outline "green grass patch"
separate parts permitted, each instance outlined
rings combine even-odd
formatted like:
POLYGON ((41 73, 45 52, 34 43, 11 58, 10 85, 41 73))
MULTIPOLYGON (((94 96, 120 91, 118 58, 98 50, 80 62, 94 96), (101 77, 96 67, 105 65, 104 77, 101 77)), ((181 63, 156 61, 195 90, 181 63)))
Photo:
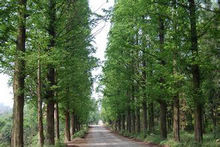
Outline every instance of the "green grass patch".
MULTIPOLYGON (((125 130, 122 130, 118 133, 121 135, 127 137, 135 138, 146 142, 149 142, 162 145, 167 145, 170 147, 220 147, 220 138, 216 139, 213 134, 214 133, 207 133, 203 135, 203 143, 197 143, 194 139, 194 132, 180 131, 180 137, 181 141, 180 142, 176 142, 173 138, 173 134, 172 132, 168 134, 167 139, 165 139, 165 140, 160 137, 160 132, 159 130, 155 130, 154 133, 150 133, 144 134, 143 132, 138 134, 130 133, 129 132, 125 130)), ((218 138, 220 135, 218 134, 217 134, 218 138)))
POLYGON ((163 145, 167 145, 171 147, 220 147, 220 142, 216 142, 216 139, 214 139, 213 134, 204 134, 203 139, 203 143, 198 143, 194 141, 194 136, 193 132, 191 132, 181 131, 181 141, 179 142, 174 141, 173 138, 173 133, 168 134, 168 138, 165 140, 161 139, 159 134, 148 134, 144 141, 149 142, 151 142, 163 145))

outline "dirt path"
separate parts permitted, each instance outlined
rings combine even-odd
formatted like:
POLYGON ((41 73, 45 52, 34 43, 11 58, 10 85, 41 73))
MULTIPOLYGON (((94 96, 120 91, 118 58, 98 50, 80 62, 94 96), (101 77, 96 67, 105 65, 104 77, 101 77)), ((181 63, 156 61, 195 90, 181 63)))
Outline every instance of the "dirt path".
POLYGON ((90 129, 88 134, 85 139, 77 139, 73 141, 68 143, 67 146, 70 147, 108 147, 157 147, 157 145, 149 144, 151 143, 138 142, 131 139, 126 138, 113 133, 102 126, 92 126, 92 128, 90 129))

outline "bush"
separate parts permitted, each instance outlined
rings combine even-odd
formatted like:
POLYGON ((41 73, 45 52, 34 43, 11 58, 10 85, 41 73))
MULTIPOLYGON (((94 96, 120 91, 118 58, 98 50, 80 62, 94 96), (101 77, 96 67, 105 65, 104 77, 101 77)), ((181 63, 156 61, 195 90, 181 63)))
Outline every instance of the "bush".
POLYGON ((79 131, 74 134, 72 139, 77 137, 82 138, 84 138, 88 131, 88 127, 83 127, 83 129, 79 131))

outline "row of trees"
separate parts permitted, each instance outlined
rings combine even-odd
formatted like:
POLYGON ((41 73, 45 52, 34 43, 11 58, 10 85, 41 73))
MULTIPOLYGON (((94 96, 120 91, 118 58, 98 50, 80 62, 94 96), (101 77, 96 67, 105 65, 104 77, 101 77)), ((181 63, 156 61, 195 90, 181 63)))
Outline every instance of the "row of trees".
POLYGON ((37 108, 38 118, 38 132, 40 145, 47 144, 51 145, 55 144, 55 136, 57 140, 60 138, 59 131, 59 120, 60 116, 65 119, 65 137, 66 141, 70 141, 70 136, 74 134, 75 130, 79 130, 82 125, 88 123, 88 118, 91 111, 95 110, 96 104, 91 98, 92 85, 93 81, 91 73, 91 70, 96 67, 97 59, 91 56, 95 51, 90 43, 92 39, 91 32, 91 24, 95 24, 90 18, 90 12, 87 0, 71 0, 67 1, 63 0, 3 0, 0 5, 0 17, 1 21, 0 26, 1 29, 0 40, 1 45, 0 50, 1 71, 11 75, 13 82, 14 99, 13 116, 13 125, 11 137, 11 146, 16 147, 20 147, 24 145, 23 136, 24 125, 23 127, 24 116, 23 109, 26 102, 32 101, 37 108), (46 116, 46 126, 43 126, 44 112, 46 116))
POLYGON ((219 70, 220 61, 219 46, 219 18, 220 2, 193 0, 174 0, 170 1, 166 0, 118 0, 115 5, 112 16, 112 26, 109 35, 109 41, 106 53, 107 60, 103 69, 104 75, 102 80, 104 97, 102 104, 103 108, 102 113, 103 119, 111 124, 115 124, 117 129, 135 133, 140 133, 143 131, 146 136, 148 132, 153 132, 156 126, 156 119, 159 122, 161 138, 166 139, 168 130, 173 130, 173 137, 176 141, 180 141, 180 129, 192 130, 194 124, 194 134, 196 142, 202 142, 203 138, 203 133, 210 128, 216 135, 217 127, 217 111, 219 108, 219 77, 220 79, 219 70))

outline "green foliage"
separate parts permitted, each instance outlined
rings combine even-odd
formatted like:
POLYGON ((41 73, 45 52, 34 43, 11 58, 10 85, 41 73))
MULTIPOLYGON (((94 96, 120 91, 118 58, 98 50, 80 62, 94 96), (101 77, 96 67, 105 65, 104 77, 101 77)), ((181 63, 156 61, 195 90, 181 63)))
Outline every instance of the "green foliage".
MULTIPOLYGON (((98 66, 98 59, 92 56, 95 50, 91 43, 93 39, 91 32, 92 27, 96 24, 90 17, 92 14, 89 9, 88 0, 67 1, 63 0, 53 0, 56 4, 55 20, 54 25, 55 35, 53 39, 48 32, 51 28, 50 23, 51 19, 49 15, 49 5, 48 1, 38 0, 27 1, 26 22, 26 50, 24 54, 16 50, 16 40, 18 33, 17 29, 19 19, 17 14, 18 2, 14 0, 2 0, 0 4, 0 71, 9 74, 12 78, 14 71, 14 65, 15 57, 25 59, 25 71, 23 71, 26 77, 25 82, 25 102, 27 105, 24 110, 24 131, 25 145, 30 145, 37 142, 37 77, 38 61, 41 66, 42 96, 44 107, 48 102, 47 95, 48 91, 52 90, 54 94, 54 102, 59 103, 60 117, 63 121, 65 111, 77 116, 77 120, 79 124, 97 123, 100 114, 104 122, 111 124, 117 121, 123 115, 127 115, 128 110, 134 113, 137 109, 141 110, 143 102, 149 104, 153 102, 156 104, 154 114, 157 121, 159 114, 159 107, 158 102, 163 101, 167 103, 169 113, 172 114, 172 109, 173 97, 178 95, 181 102, 180 111, 184 113, 183 115, 185 122, 184 129, 188 130, 192 130, 195 123, 192 113, 197 104, 201 104, 204 112, 204 129, 205 131, 214 133, 213 138, 218 137, 219 129, 217 126, 219 120, 215 121, 219 107, 219 69, 220 61, 218 48, 219 42, 219 10, 217 7, 217 3, 209 1, 196 1, 196 12, 194 20, 197 26, 195 31, 198 41, 198 53, 194 54, 191 39, 192 27, 190 24, 189 3, 184 1, 174 1, 162 0, 158 1, 144 0, 118 0, 115 5, 112 11, 106 11, 111 18, 112 26, 109 35, 109 40, 106 52, 107 59, 103 68, 104 73, 101 82, 102 91, 104 95, 102 101, 102 111, 99 115, 97 102, 91 98, 93 81, 94 81, 91 71, 98 66), (198 89, 193 89, 194 80, 192 74, 193 70, 192 65, 198 65, 199 71, 199 82, 198 89), (48 79, 48 70, 52 68, 55 69, 55 82, 53 86, 48 79), (160 26, 163 21, 164 27, 160 26)), ((10 140, 11 126, 11 117, 5 116, 0 119, 0 141, 8 144, 10 140)), ((187 142, 187 134, 182 133, 183 140, 187 142)), ((86 131, 82 131, 75 134, 80 136, 84 135, 86 131)), ((148 139, 154 138, 157 143, 157 136, 150 135, 148 139)), ((143 138, 143 134, 136 134, 133 136, 143 138)), ((167 144, 172 144, 172 140, 167 140, 167 144)), ((188 141, 192 146, 195 143, 188 141)), ((103 18, 96 15, 97 19, 103 18)), ((129 135, 126 131, 122 134, 129 135)))
MULTIPOLYGON (((13 76, 14 54, 25 59, 25 73, 26 77, 25 82, 25 101, 27 105, 24 110, 24 135, 25 145, 36 144, 38 140, 37 139, 37 77, 38 61, 40 62, 41 68, 42 94, 41 92, 44 107, 48 101, 46 95, 48 90, 52 90, 56 94, 54 101, 59 104, 60 118, 63 118, 64 111, 74 112, 74 115, 77 115, 79 123, 84 124, 89 122, 89 116, 96 111, 96 103, 91 97, 93 80, 91 72, 97 65, 97 59, 91 55, 96 51, 91 44, 92 38, 91 34, 90 19, 91 12, 90 12, 87 0, 75 1, 55 0, 56 8, 56 18, 54 23, 55 27, 56 37, 54 38, 55 44, 51 49, 50 45, 51 37, 48 32, 49 28, 49 22, 51 19, 49 15, 49 5, 48 1, 38 0, 40 1, 27 1, 26 34, 26 50, 24 54, 20 55, 20 53, 15 51, 17 32, 17 13, 17 1, 11 0, 7 1, 3 0, 0 5, 0 21, 1 19, 0 28, 0 41, 1 45, 0 50, 0 70, 13 76), (52 66, 56 71, 56 82, 52 87, 48 78, 48 71, 52 66)), ((46 113, 44 109, 42 113, 46 113)), ((8 135, 12 132, 8 131, 8 135)), ((8 138, 9 143, 10 138, 8 138)))
POLYGON ((12 120, 12 114, 10 113, 6 113, 8 114, 4 114, 0 115, 0 146, 9 146, 11 137, 12 120))
POLYGON ((84 126, 82 129, 74 134, 72 139, 75 138, 79 137, 80 138, 84 138, 85 136, 88 132, 88 126, 84 126))
MULTIPOLYGON (((217 16, 218 12, 214 11, 216 2, 210 2, 210 7, 206 9, 208 6, 208 1, 196 1, 196 12, 194 20, 197 25, 197 30, 192 30, 191 22, 188 5, 188 2, 163 0, 159 1, 151 1, 139 0, 135 1, 129 0, 118 0, 114 6, 111 17, 112 26, 109 35, 109 40, 106 52, 107 59, 103 68, 104 73, 102 79, 102 89, 104 96, 102 102, 102 110, 101 114, 103 121, 110 124, 120 119, 122 115, 128 116, 128 112, 135 114, 137 109, 143 110, 142 103, 149 104, 153 102, 156 104, 154 111, 154 120, 159 120, 159 107, 158 103, 162 101, 166 103, 168 110, 167 119, 171 120, 171 128, 173 117, 173 99, 176 95, 180 101, 180 113, 181 111, 180 121, 186 130, 193 130, 193 125, 195 125, 195 117, 194 112, 197 105, 201 105, 203 110, 202 114, 204 118, 205 124, 204 129, 209 133, 213 131, 216 137, 217 128, 214 121, 217 117, 217 111, 219 107, 219 101, 217 100, 219 96, 219 84, 216 83, 220 76, 216 69, 219 69, 219 55, 217 46, 219 39, 210 36, 219 34, 218 20, 217 16), (192 31, 196 32, 198 43, 198 54, 195 55, 191 36, 192 31), (193 77, 193 66, 198 64, 199 72, 199 83, 195 90, 195 74, 193 77), (161 22, 163 22, 163 26, 161 28, 161 22)), ((157 136, 152 136, 155 140, 157 143, 157 136)))

